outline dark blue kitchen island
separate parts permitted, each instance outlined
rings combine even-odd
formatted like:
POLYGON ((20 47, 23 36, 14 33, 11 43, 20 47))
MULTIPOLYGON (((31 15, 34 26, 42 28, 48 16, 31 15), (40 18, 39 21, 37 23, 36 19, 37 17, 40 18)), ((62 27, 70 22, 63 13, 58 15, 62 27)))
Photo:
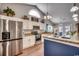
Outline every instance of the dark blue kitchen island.
MULTIPOLYGON (((54 38, 45 38, 44 41, 44 56, 78 56, 79 54, 79 47, 71 45, 60 43, 62 42, 51 41, 56 39, 54 38)), ((77 45, 79 45, 78 42, 77 45)), ((64 43, 66 43, 65 41, 64 43)))

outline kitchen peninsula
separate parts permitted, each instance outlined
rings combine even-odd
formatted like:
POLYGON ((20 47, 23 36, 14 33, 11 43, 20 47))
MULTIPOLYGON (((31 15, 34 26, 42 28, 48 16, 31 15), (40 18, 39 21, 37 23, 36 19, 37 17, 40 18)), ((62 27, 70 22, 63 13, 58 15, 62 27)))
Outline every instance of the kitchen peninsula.
MULTIPOLYGON (((54 34, 48 35, 50 34, 43 34, 42 36, 42 40, 44 40, 44 55, 47 56, 75 56, 79 55, 79 40, 75 38, 76 39, 71 39, 67 38, 59 37, 54 36, 54 34)), ((78 34, 78 31, 77 32, 78 34)))

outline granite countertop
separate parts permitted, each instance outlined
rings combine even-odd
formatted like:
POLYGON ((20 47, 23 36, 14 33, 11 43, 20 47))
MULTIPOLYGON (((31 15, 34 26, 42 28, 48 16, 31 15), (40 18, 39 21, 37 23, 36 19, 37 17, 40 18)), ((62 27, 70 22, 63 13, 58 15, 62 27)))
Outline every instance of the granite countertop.
POLYGON ((68 39, 60 37, 47 37, 43 36, 46 38, 50 38, 51 39, 55 38, 55 40, 57 40, 67 42, 79 44, 79 40, 76 40, 68 39))
POLYGON ((43 34, 42 37, 47 38, 52 38, 50 39, 55 38, 55 40, 58 40, 68 42, 79 44, 79 40, 75 39, 70 39, 59 37, 54 37, 54 35, 52 34, 43 34))
POLYGON ((25 36, 32 36, 34 34, 28 33, 26 34, 23 35, 25 36))
POLYGON ((48 32, 43 32, 40 34, 52 34, 54 33, 48 32))

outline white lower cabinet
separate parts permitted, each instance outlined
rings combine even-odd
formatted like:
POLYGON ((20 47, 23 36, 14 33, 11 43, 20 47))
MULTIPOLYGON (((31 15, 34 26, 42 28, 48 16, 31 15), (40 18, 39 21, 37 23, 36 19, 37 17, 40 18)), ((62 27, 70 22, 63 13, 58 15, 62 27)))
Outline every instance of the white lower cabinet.
POLYGON ((23 49, 33 46, 34 46, 35 42, 35 36, 33 35, 29 35, 31 36, 27 36, 23 38, 23 49))

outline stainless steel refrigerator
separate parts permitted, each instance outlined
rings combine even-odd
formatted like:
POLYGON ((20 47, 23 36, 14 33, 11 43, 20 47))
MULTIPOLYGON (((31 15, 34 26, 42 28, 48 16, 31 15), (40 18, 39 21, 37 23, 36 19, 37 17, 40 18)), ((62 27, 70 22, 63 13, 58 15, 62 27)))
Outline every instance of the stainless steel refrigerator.
POLYGON ((8 32, 6 30, 6 20, 0 20, 0 29, 1 27, 0 32, 0 55, 4 56, 8 55, 9 56, 14 56, 19 54, 22 53, 22 45, 23 47, 22 38, 22 28, 23 26, 21 21, 15 21, 9 20, 8 23, 8 32), (8 36, 11 36, 7 39, 2 39, 2 37, 4 37, 8 34, 5 35, 1 34, 4 33, 5 34, 6 32, 9 33, 10 35, 8 36))

